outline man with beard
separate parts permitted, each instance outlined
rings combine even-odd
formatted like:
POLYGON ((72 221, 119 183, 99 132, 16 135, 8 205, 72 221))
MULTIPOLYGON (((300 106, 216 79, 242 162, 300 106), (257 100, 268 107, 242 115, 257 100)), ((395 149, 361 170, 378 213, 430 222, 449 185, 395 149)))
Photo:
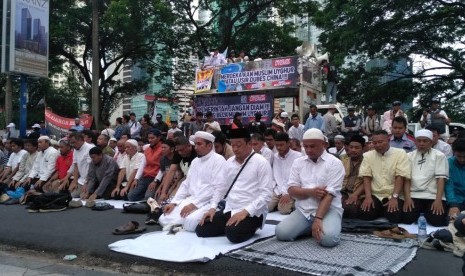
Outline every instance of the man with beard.
POLYGON ((359 176, 359 171, 363 158, 365 139, 359 135, 355 135, 350 138, 349 149, 346 155, 341 158, 345 171, 345 175, 341 191, 342 197, 342 205, 344 210, 343 217, 346 218, 357 218, 357 214, 361 204, 360 197, 364 193, 363 178, 359 176))

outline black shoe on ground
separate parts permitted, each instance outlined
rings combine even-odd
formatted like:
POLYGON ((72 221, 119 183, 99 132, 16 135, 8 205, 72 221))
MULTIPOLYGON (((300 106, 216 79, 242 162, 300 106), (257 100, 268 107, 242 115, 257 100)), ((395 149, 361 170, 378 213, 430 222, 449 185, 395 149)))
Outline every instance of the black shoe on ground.
POLYGON ((38 213, 39 211, 39 207, 33 204, 30 204, 32 205, 26 207, 26 209, 27 209, 29 213, 38 213))
POLYGON ((40 212, 54 212, 63 211, 67 209, 67 206, 63 205, 52 205, 42 208, 39 209, 40 212))
POLYGON ((153 225, 158 224, 158 220, 159 218, 162 214, 162 210, 160 208, 156 208, 155 211, 149 213, 145 222, 146 225, 153 225))

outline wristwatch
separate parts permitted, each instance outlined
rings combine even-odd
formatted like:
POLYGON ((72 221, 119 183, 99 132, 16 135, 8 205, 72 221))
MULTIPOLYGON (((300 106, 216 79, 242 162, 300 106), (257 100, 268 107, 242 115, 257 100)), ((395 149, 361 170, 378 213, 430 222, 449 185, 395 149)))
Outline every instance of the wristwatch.
POLYGON ((400 194, 394 193, 392 194, 392 198, 398 199, 399 195, 400 194))

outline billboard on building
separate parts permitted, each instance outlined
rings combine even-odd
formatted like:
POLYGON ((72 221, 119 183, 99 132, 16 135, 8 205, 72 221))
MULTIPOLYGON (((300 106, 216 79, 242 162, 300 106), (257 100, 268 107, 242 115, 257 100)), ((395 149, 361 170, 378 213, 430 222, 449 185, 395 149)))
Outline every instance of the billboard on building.
POLYGON ((220 73, 216 86, 218 92, 235 92, 255 90, 262 90, 286 87, 296 87, 299 80, 299 75, 297 70, 298 62, 298 57, 284 57, 257 61, 251 61, 244 63, 232 63, 222 67, 220 73))
POLYGON ((250 95, 230 95, 210 97, 197 97, 195 100, 196 111, 205 114, 210 110, 213 114, 214 119, 223 125, 227 125, 231 124, 235 113, 240 112, 243 117, 243 123, 247 124, 254 119, 255 113, 260 112, 262 115, 262 120, 270 124, 273 113, 272 102, 273 98, 270 94, 254 94, 250 95))
POLYGON ((2 39, 2 62, 1 66, 2 72, 8 72, 28 75, 42 77, 48 77, 49 27, 49 0, 4 0, 3 10, 2 39))

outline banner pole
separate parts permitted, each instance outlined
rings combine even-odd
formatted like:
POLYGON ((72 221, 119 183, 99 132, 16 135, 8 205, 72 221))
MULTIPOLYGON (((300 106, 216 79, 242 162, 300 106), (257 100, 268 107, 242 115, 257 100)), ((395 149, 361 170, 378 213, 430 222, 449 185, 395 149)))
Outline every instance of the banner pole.
POLYGON ((20 79, 21 80, 20 87, 20 137, 24 138, 26 137, 27 121, 27 75, 21 74, 20 79))

